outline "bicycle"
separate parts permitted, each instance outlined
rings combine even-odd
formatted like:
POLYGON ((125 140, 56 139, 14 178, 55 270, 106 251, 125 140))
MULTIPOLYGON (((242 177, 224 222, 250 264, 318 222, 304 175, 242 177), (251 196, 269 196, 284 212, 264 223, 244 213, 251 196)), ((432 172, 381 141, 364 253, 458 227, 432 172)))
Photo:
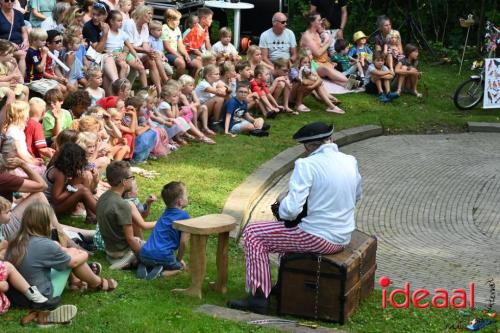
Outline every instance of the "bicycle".
MULTIPOLYGON (((475 107, 482 101, 484 92, 485 76, 484 60, 483 60, 473 62, 472 70, 478 71, 478 73, 471 75, 469 79, 460 84, 456 90, 453 99, 455 106, 461 110, 469 110, 475 107)), ((500 30, 496 28, 494 24, 488 21, 486 23, 486 29, 485 38, 487 41, 486 46, 488 53, 488 58, 491 58, 495 53, 497 45, 500 44, 500 30)))

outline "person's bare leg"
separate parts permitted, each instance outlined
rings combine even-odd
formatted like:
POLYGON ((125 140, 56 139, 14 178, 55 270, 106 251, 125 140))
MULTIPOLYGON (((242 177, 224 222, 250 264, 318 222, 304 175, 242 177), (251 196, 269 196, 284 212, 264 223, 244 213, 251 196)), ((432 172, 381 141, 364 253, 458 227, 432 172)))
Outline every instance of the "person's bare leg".
POLYGON ((317 74, 321 77, 326 77, 333 82, 344 87, 348 80, 348 78, 340 72, 332 68, 325 66, 320 66, 317 71, 317 74))
POLYGON ((165 70, 161 57, 156 57, 155 60, 156 66, 158 69, 160 80, 164 83, 166 83, 168 80, 169 79, 167 74, 166 74, 165 70))
POLYGON ((391 92, 390 84, 390 80, 388 79, 382 79, 383 83, 384 91, 387 95, 388 94, 391 92))
POLYGON ((386 56, 386 60, 387 66, 391 71, 392 72, 394 72, 394 66, 393 62, 394 64, 393 58, 391 54, 389 54, 386 56))
POLYGON ((211 109, 212 118, 214 122, 217 122, 221 120, 221 113, 224 102, 224 98, 219 96, 215 96, 206 103, 207 107, 207 108, 210 112, 211 109))
POLYGON ((404 86, 406 80, 406 76, 401 74, 398 75, 397 89, 396 93, 401 94, 402 87, 404 86))
POLYGON ((323 83, 317 88, 317 92, 323 102, 330 108, 335 108, 335 106, 330 99, 329 94, 326 89, 323 83))
POLYGON ((23 293, 24 294, 28 290, 30 286, 29 284, 25 279, 10 262, 6 261, 3 262, 7 269, 7 280, 12 287, 17 290, 23 293))
MULTIPOLYGON (((151 79, 153 83, 157 89, 158 96, 161 96, 161 82, 157 66, 156 67, 156 62, 152 59, 148 57, 147 59, 147 63, 149 68, 149 72, 151 79)), ((146 84, 147 86, 147 82, 146 81, 146 84)), ((147 81, 147 77, 146 80, 147 81)))
POLYGON ((177 57, 174 62, 174 65, 176 69, 176 78, 179 78, 185 72, 186 64, 183 58, 181 57, 177 57))
POLYGON ((378 92, 378 94, 382 94, 384 92, 383 89, 382 83, 380 78, 373 78, 372 76, 372 82, 374 82, 377 88, 378 92))

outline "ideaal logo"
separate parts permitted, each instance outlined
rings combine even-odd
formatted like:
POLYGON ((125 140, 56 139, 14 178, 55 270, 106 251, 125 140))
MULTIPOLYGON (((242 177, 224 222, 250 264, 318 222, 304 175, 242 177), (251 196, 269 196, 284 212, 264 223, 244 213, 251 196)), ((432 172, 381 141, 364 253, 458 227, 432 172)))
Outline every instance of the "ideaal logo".
POLYGON ((387 276, 383 276, 379 279, 379 283, 382 288, 382 308, 387 308, 387 301, 389 301, 390 305, 395 308, 409 308, 411 302, 417 308, 426 308, 430 306, 437 308, 446 308, 450 306, 457 309, 466 308, 474 308, 474 282, 469 282, 469 289, 452 289, 451 294, 448 290, 440 288, 435 289, 432 295, 429 289, 421 288, 411 291, 409 282, 406 282, 403 289, 397 288, 391 291, 388 297, 388 292, 386 288, 390 285, 391 281, 387 276), (395 299, 397 295, 403 295, 405 300, 401 303, 397 303, 395 299), (427 297, 433 295, 430 301, 426 301, 427 297))

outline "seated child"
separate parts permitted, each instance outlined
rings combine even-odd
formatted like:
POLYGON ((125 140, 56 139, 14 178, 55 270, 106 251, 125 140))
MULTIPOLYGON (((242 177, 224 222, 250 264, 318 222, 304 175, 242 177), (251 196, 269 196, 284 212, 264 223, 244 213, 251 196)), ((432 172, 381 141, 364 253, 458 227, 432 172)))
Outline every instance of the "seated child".
POLYGON ((331 40, 331 41, 329 46, 327 50, 328 50, 328 55, 332 57, 335 52, 336 34, 337 30, 330 30, 331 25, 329 21, 325 18, 321 18, 321 26, 319 30, 318 28, 318 34, 319 32, 320 36, 321 43, 324 43, 330 36, 331 40))
POLYGON ((199 24, 199 18, 195 13, 191 13, 186 19, 185 23, 186 29, 182 34, 182 38, 184 39, 191 30, 192 28, 198 24, 199 24))
POLYGON ((372 94, 378 94, 378 98, 380 102, 387 103, 400 96, 396 93, 391 93, 390 88, 390 84, 394 76, 388 67, 384 65, 385 59, 384 54, 380 52, 376 52, 373 56, 373 62, 368 68, 366 72, 365 81, 365 89, 367 93, 372 94))
POLYGON ((211 49, 209 31, 212 21, 213 11, 206 7, 200 7, 197 12, 199 19, 199 23, 193 26, 189 32, 184 38, 184 44, 189 55, 190 55, 191 59, 195 59, 197 57, 201 57, 204 51, 211 49))
POLYGON ((69 69, 71 70, 66 74, 68 79, 68 83, 76 89, 80 85, 87 87, 88 83, 85 77, 84 69, 87 67, 89 62, 86 56, 86 49, 82 42, 83 42, 82 35, 82 29, 78 27, 79 28, 67 29, 63 37, 63 40, 66 51, 63 57, 64 62, 69 69))
POLYGON ((290 94, 292 89, 292 85, 288 77, 290 65, 289 59, 280 58, 273 61, 274 69, 272 73, 272 80, 269 87, 269 90, 277 102, 281 97, 282 99, 285 113, 293 115, 298 115, 298 112, 290 108, 289 105, 290 94))
POLYGON ((254 78, 250 82, 251 90, 259 95, 259 99, 257 103, 261 111, 266 118, 274 118, 280 111, 283 107, 278 104, 270 92, 267 87, 267 83, 269 75, 269 70, 264 64, 260 64, 255 67, 254 72, 254 78))
POLYGON ((202 105, 206 105, 208 112, 209 121, 211 121, 210 126, 212 130, 217 130, 221 121, 221 113, 225 97, 228 96, 226 87, 216 87, 216 83, 220 80, 220 71, 217 65, 209 64, 203 68, 202 73, 203 80, 199 82, 195 89, 195 91, 202 105))
POLYGON ((137 270, 137 278, 151 280, 161 276, 168 277, 177 274, 187 267, 182 258, 188 245, 189 235, 188 233, 178 231, 172 227, 173 221, 188 219, 190 218, 189 214, 183 210, 188 204, 187 189, 183 183, 175 181, 167 184, 163 187, 161 195, 166 207, 162 215, 158 220, 148 240, 141 249, 139 253, 139 259, 140 263, 137 270))
POLYGON ((48 90, 59 87, 59 83, 55 80, 48 79, 44 79, 44 73, 48 57, 49 49, 45 46, 48 36, 47 32, 44 29, 36 28, 29 31, 29 40, 30 46, 27 51, 26 58, 26 72, 24 80, 30 89, 42 95, 46 94, 48 90))
MULTIPOLYGON (((26 138, 24 131, 29 118, 29 113, 30 107, 28 103, 24 101, 18 101, 16 100, 8 107, 5 121, 2 129, 6 136, 11 137, 14 141, 15 149, 19 158, 25 162, 40 175, 43 175, 45 168, 44 161, 40 158, 36 158, 31 155, 28 150, 26 138)), ((18 175, 23 177, 24 172, 18 175)))
POLYGON ((235 47, 231 42, 231 37, 232 33, 230 29, 226 27, 224 27, 219 30, 219 36, 220 40, 213 45, 211 51, 215 53, 218 62, 229 61, 235 62, 240 60, 242 58, 238 54, 238 52, 235 47))
MULTIPOLYGON (((190 56, 189 56, 183 43, 183 37, 179 28, 180 21, 182 14, 175 9, 169 8, 164 13, 166 23, 162 27, 162 34, 160 38, 163 42, 164 48, 168 62, 171 66, 175 66, 176 70, 176 75, 177 77, 183 74, 187 64, 190 64, 191 60, 190 56)), ((198 60, 198 64, 195 63, 194 67, 199 68, 201 63, 198 60)))
POLYGON ((421 99, 422 94, 418 92, 417 87, 421 74, 420 70, 418 68, 418 64, 419 50, 415 45, 411 44, 406 44, 404 51, 404 57, 401 62, 397 63, 395 70, 398 78, 396 94, 399 95, 402 91, 411 93, 412 94, 421 99))
POLYGON ((7 99, 4 105, 5 107, 12 102, 17 97, 27 101, 29 92, 28 88, 22 84, 24 81, 21 73, 18 68, 18 64, 13 55, 17 52, 17 48, 12 43, 5 40, 0 40, 0 99, 7 95, 7 99))
POLYGON ((270 127, 269 125, 265 126, 263 118, 253 118, 248 111, 246 98, 249 93, 249 86, 244 81, 237 84, 236 93, 236 97, 232 97, 226 104, 225 109, 226 113, 224 127, 224 134, 234 137, 240 133, 248 133, 255 136, 268 136, 269 134, 266 130, 270 127))
POLYGON ((201 119, 201 131, 208 136, 214 136, 216 133, 209 129, 208 124, 208 110, 206 105, 201 105, 199 100, 194 90, 195 86, 195 81, 190 75, 184 74, 180 76, 178 82, 180 86, 180 101, 183 106, 189 106, 193 111, 193 119, 192 121, 193 125, 199 128, 198 124, 198 120, 201 119))
POLYGON ((343 74, 347 77, 353 74, 358 75, 362 78, 364 78, 364 72, 363 68, 359 59, 353 58, 347 55, 349 51, 349 46, 347 42, 343 39, 338 39, 335 44, 335 49, 336 53, 331 56, 331 60, 337 64, 336 68, 343 74))
POLYGON ((165 55, 164 44, 161 38, 162 34, 162 23, 158 21, 154 20, 149 23, 149 44, 152 49, 158 54, 154 59, 158 67, 161 80, 165 82, 173 75, 173 71, 165 55))
MULTIPOLYGON (((237 83, 242 82, 250 83, 249 82, 253 75, 253 71, 251 67, 249 62, 245 60, 246 61, 240 61, 236 64, 235 68, 237 75, 237 83)), ((251 92, 247 95, 247 97, 248 109, 252 109, 256 104, 256 100, 259 99, 259 95, 257 93, 251 92)), ((236 96, 234 94, 232 97, 236 96)))
POLYGON ((102 72, 100 68, 94 66, 89 68, 86 72, 86 76, 88 81, 88 85, 86 89, 90 96, 91 100, 91 106, 95 106, 97 101, 105 97, 105 90, 101 87, 103 81, 102 72))
POLYGON ((401 40, 399 32, 392 30, 386 37, 386 42, 384 45, 383 53, 387 55, 387 64, 390 70, 394 73, 394 68, 398 62, 402 62, 405 56, 401 47, 401 40))
POLYGON ((30 109, 29 114, 30 117, 24 130, 26 138, 27 148, 32 157, 37 158, 45 157, 51 159, 54 153, 54 149, 48 147, 45 138, 42 125, 39 120, 43 119, 46 109, 46 104, 44 100, 37 97, 32 97, 29 102, 30 109))
MULTIPOLYGON (((76 87, 72 87, 69 83, 68 79, 64 76, 57 62, 48 55, 45 64, 45 68, 43 74, 43 78, 50 80, 56 81, 58 83, 58 87, 65 97, 69 91, 76 89, 76 87)), ((47 33, 46 47, 49 49, 47 50, 58 58, 63 46, 63 36, 59 31, 55 30, 48 30, 47 33)))
POLYGON ((361 65, 364 70, 372 63, 372 58, 373 52, 367 44, 367 36, 361 31, 357 31, 353 36, 353 38, 355 45, 352 46, 347 55, 352 58, 359 59, 361 65))
POLYGON ((118 9, 122 15, 124 21, 130 19, 130 12, 132 8, 132 1, 130 0, 119 0, 118 3, 118 9))
POLYGON ((70 112, 66 110, 61 108, 62 104, 64 100, 64 96, 60 90, 56 88, 57 89, 50 89, 45 95, 45 101, 47 104, 47 111, 44 116, 42 123, 46 140, 49 145, 53 142, 53 138, 54 138, 63 130, 72 126, 72 116, 70 112))
POLYGON ((129 156, 130 148, 127 143, 120 129, 123 115, 117 108, 109 108, 107 111, 109 115, 109 118, 105 119, 105 129, 110 137, 109 142, 111 149, 111 153, 113 160, 123 160, 129 156))
POLYGON ((272 70, 273 66, 269 64, 262 60, 262 54, 260 49, 258 45, 250 45, 247 51, 247 60, 250 64, 252 71, 254 71, 255 67, 258 65, 262 65, 266 67, 267 69, 272 70))

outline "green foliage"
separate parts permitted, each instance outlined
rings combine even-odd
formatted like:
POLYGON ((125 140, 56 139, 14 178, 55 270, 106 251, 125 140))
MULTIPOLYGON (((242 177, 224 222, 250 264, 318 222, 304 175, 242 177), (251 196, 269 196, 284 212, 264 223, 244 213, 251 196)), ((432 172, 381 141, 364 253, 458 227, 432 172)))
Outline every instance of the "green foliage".
MULTIPOLYGON (((467 30, 459 26, 459 18, 467 18, 467 14, 473 14, 476 21, 475 25, 471 28, 469 36, 469 45, 477 45, 483 43, 484 29, 484 23, 479 27, 479 22, 481 14, 481 2, 484 2, 484 17, 500 25, 500 13, 498 9, 498 0, 485 0, 479 1, 457 0, 452 1, 446 0, 394 0, 390 1, 384 0, 357 0, 348 2, 348 22, 345 32, 345 38, 350 40, 354 32, 361 30, 368 35, 372 34, 378 29, 376 22, 379 15, 385 14, 391 18, 393 28, 401 31, 403 43, 416 42, 416 38, 404 23, 410 2, 413 6, 412 15, 415 22, 424 35, 427 41, 433 43, 440 43, 446 50, 438 47, 438 51, 444 51, 446 55, 453 49, 463 48, 467 30)), ((303 13, 309 10, 309 0, 289 0, 289 17, 290 27, 298 37, 305 29, 306 23, 303 19, 303 13)))

